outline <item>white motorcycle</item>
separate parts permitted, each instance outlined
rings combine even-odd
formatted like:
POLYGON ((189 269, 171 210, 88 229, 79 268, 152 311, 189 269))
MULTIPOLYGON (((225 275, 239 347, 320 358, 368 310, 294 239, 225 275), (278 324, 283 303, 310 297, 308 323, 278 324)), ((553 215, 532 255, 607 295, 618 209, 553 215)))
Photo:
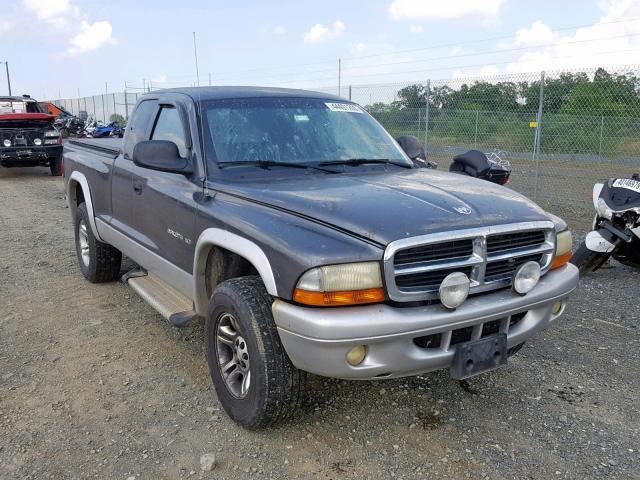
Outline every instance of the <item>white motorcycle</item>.
POLYGON ((610 179, 606 182, 594 185, 593 192, 593 200, 596 213, 591 231, 576 252, 571 262, 578 267, 581 273, 587 273, 597 270, 611 257, 624 264, 635 267, 640 267, 640 175, 634 174, 631 179, 610 179))

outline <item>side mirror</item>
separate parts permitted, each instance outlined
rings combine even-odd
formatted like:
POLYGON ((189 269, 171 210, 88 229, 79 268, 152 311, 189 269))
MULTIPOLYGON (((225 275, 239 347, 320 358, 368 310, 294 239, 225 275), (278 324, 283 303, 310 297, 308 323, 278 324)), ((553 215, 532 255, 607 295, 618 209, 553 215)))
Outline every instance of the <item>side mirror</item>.
POLYGON ((410 159, 415 160, 419 158, 425 160, 426 158, 426 154, 424 149, 418 138, 414 136, 399 136, 396 140, 400 146, 404 151, 410 159))
POLYGON ((165 140, 151 140, 140 142, 134 146, 133 155, 133 162, 138 166, 154 170, 173 173, 188 174, 193 173, 193 169, 188 160, 180 156, 177 145, 173 142, 165 140))

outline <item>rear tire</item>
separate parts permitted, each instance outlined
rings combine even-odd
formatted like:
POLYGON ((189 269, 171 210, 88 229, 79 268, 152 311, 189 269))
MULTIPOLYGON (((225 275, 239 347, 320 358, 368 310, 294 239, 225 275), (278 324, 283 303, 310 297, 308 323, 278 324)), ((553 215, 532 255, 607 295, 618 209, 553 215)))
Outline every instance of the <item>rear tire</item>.
POLYGON ((62 138, 68 138, 70 135, 70 133, 68 129, 66 128, 61 128, 59 131, 60 134, 62 138))
POLYGON ((587 248, 587 247, 584 241, 573 256, 571 261, 579 270, 580 274, 586 274, 594 271, 601 267, 610 257, 612 253, 595 252, 587 248))
POLYGON ((62 174, 62 166, 63 164, 62 155, 50 160, 50 169, 52 176, 61 176, 62 174))
POLYGON ((120 251, 114 247, 106 243, 99 241, 94 235, 89 222, 89 215, 85 203, 81 203, 76 210, 74 226, 76 250, 77 256, 81 271, 86 279, 93 283, 101 283, 114 281, 119 277, 122 255, 120 251))
POLYGON ((205 329, 206 333, 206 353, 212 380, 220 402, 227 413, 233 420, 245 428, 258 429, 282 422, 294 414, 302 401, 306 377, 306 373, 294 367, 282 346, 271 311, 273 299, 267 292, 261 279, 257 275, 232 279, 223 282, 214 290, 209 306, 205 329))

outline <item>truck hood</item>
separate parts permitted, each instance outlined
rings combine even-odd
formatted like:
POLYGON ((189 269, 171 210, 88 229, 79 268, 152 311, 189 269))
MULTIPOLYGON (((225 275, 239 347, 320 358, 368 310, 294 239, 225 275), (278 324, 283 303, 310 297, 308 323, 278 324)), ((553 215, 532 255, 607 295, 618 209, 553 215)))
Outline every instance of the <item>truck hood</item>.
POLYGON ((0 114, 0 129, 5 128, 45 128, 53 124, 55 117, 51 115, 42 113, 8 113, 6 114, 0 114))
POLYGON ((379 170, 369 172, 328 175, 314 174, 269 179, 265 189, 265 179, 227 182, 220 189, 234 195, 306 216, 348 231, 382 245, 403 238, 444 231, 528 221, 550 220, 544 211, 525 197, 507 188, 485 181, 461 175, 427 169, 379 170))

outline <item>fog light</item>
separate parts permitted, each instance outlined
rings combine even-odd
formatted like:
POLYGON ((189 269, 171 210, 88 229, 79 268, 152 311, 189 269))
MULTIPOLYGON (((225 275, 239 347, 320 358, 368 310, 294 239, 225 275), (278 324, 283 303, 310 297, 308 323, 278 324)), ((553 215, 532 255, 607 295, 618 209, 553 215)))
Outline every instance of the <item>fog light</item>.
POLYGON ((4 147, 10 147, 11 145, 11 141, 9 139, 5 139, 3 142, 4 147))
POLYGON ((440 300, 443 306, 449 309, 454 309, 461 305, 466 299, 469 293, 470 285, 470 280, 463 272, 454 272, 445 277, 440 286, 439 291, 440 300))
POLYGON ((554 316, 558 315, 561 311, 564 305, 562 301, 558 301, 553 304, 551 311, 552 315, 554 316))
POLYGON ((34 145, 38 146, 42 145, 42 140, 39 138, 35 138, 33 141, 34 145))
POLYGON ((541 272, 539 263, 534 261, 529 261, 519 267, 514 276, 513 287, 516 292, 522 295, 526 294, 536 286, 540 278, 541 272))
POLYGON ((350 365, 355 366, 359 365, 364 359, 366 355, 367 351, 366 346, 362 345, 358 345, 347 352, 346 356, 346 360, 350 365))

